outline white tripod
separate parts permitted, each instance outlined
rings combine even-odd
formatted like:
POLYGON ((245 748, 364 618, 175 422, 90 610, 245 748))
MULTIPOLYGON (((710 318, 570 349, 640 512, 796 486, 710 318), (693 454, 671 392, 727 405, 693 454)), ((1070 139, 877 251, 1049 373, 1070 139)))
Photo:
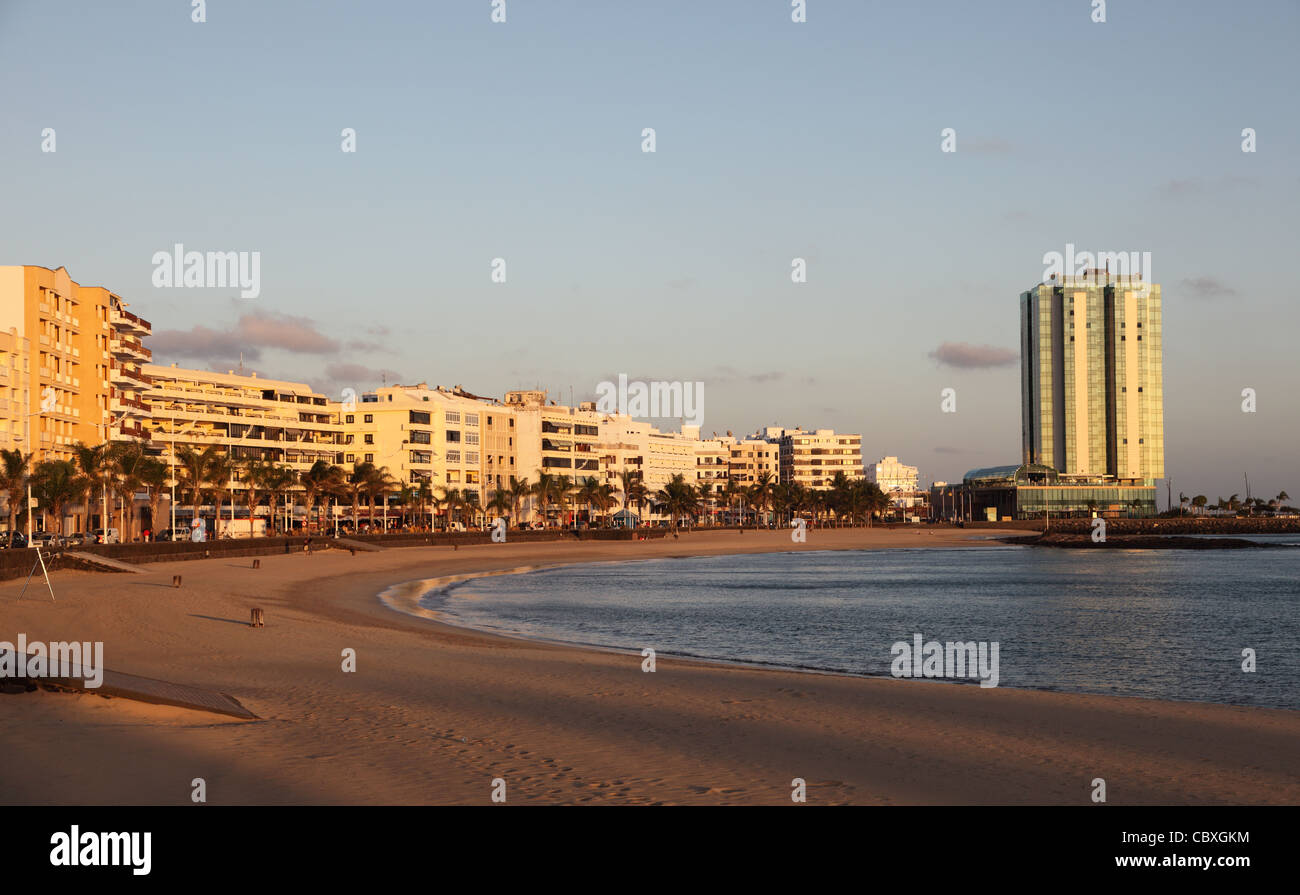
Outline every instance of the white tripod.
POLYGON ((29 574, 18 599, 22 598, 38 565, 42 570, 46 584, 51 596, 51 600, 55 601, 54 593, 48 575, 48 571, 44 562, 42 553, 39 545, 34 548, 36 552, 37 560, 29 574))

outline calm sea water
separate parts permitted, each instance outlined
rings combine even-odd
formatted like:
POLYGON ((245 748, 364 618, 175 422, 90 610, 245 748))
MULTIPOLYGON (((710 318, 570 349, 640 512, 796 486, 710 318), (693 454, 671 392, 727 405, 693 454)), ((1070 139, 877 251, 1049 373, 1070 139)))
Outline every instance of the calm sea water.
MULTIPOLYGON (((1071 691, 1300 709, 1300 550, 1068 550, 991 546, 946 550, 839 551, 670 559, 577 566, 476 580, 424 595, 421 603, 459 625, 583 644, 797 668, 889 676, 892 645, 921 633, 926 640, 997 641, 1000 645, 1000 686, 1071 691), (1242 673, 1242 649, 1256 650, 1258 671, 1242 673)), ((1259 539, 1293 544, 1295 535, 1259 539)))

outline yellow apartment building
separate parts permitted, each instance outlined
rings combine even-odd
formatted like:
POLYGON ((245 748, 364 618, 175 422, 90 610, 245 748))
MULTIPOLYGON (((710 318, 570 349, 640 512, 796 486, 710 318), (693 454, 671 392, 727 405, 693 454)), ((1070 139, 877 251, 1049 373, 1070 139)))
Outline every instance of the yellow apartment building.
POLYGON ((394 479, 394 492, 403 485, 416 486, 427 482, 438 497, 453 489, 475 496, 481 507, 486 505, 494 491, 506 489, 517 474, 518 434, 512 409, 495 400, 474 395, 459 388, 429 387, 425 382, 410 386, 396 385, 362 395, 356 405, 341 409, 346 439, 342 463, 348 470, 365 461, 386 470, 394 479))

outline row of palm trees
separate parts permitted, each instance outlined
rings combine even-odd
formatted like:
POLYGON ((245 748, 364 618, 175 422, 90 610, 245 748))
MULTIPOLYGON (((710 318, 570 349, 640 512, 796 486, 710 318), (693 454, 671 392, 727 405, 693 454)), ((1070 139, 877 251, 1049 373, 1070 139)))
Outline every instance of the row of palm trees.
MULTIPOLYGON (((1238 513, 1244 511, 1252 515, 1256 510, 1261 511, 1270 510, 1275 512, 1284 508, 1290 496, 1284 489, 1274 499, 1254 498, 1240 499, 1238 494, 1233 494, 1228 498, 1219 497, 1213 507, 1221 512, 1238 513)), ((1202 511, 1211 504, 1205 495, 1198 495, 1190 498, 1186 495, 1180 493, 1179 500, 1180 511, 1190 506, 1194 511, 1202 511)))
POLYGON ((250 536, 255 533, 255 509, 266 502, 271 534, 282 511, 290 520, 296 507, 304 506, 308 521, 326 527, 318 511, 333 501, 350 508, 352 524, 360 525, 364 504, 371 529, 375 525, 377 504, 382 501, 385 519, 395 498, 394 520, 401 526, 433 524, 438 515, 448 524, 475 525, 490 514, 519 522, 535 511, 544 524, 567 511, 576 519, 584 508, 590 524, 608 524, 614 507, 641 512, 646 507, 667 516, 672 527, 702 519, 743 524, 782 523, 799 516, 842 523, 866 522, 889 507, 889 500, 875 484, 838 475, 829 490, 810 490, 796 484, 779 484, 767 473, 747 485, 728 479, 722 489, 691 485, 679 474, 655 492, 645 485, 640 471, 624 471, 617 486, 589 477, 577 481, 543 471, 535 482, 512 477, 507 486, 493 490, 485 503, 476 489, 444 488, 436 495, 428 482, 407 484, 396 481, 385 468, 361 461, 348 469, 319 460, 306 472, 257 457, 234 457, 212 444, 201 450, 180 447, 171 465, 134 443, 115 442, 93 446, 77 443, 73 460, 47 460, 31 466, 31 455, 17 450, 0 450, 0 492, 7 498, 9 530, 14 530, 28 485, 58 535, 70 508, 81 506, 82 530, 88 531, 97 505, 117 506, 118 528, 124 541, 135 539, 134 497, 145 491, 154 528, 158 529, 162 499, 173 485, 197 516, 200 506, 212 505, 219 520, 225 508, 241 500, 247 509, 250 536))
MULTIPOLYGON (((81 529, 88 532, 97 505, 120 503, 118 528, 124 539, 131 539, 134 516, 131 505, 134 494, 147 491, 152 517, 156 519, 163 494, 169 482, 168 469, 163 461, 146 453, 138 443, 115 442, 92 446, 79 443, 73 448, 74 460, 54 459, 31 464, 32 455, 16 449, 0 450, 0 491, 6 498, 9 531, 15 531, 29 485, 33 497, 52 523, 54 533, 62 534, 63 522, 70 508, 80 505, 83 519, 81 529), (123 495, 127 498, 119 502, 115 499, 123 495)), ((108 520, 100 520, 104 527, 110 527, 108 520)))

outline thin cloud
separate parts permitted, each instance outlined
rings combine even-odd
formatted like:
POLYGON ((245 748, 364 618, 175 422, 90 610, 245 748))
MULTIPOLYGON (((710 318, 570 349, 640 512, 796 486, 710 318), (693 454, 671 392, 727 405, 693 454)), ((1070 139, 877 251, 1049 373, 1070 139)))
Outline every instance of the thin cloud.
POLYGON ((1013 146, 1002 138, 978 138, 966 140, 958 143, 958 151, 979 154, 1001 155, 1008 154, 1013 151, 1013 146))
POLYGON ((390 385, 400 382, 403 377, 396 371, 385 368, 372 368, 353 363, 334 363, 326 366, 324 373, 326 378, 332 381, 357 385, 367 385, 387 381, 390 385))
POLYGON ((1237 295, 1237 290, 1225 284, 1214 276, 1203 276, 1183 279, 1180 284, 1186 292, 1196 298, 1208 299, 1232 296, 1237 295))
POLYGON ((988 345, 980 346, 963 343, 945 342, 928 355, 941 365, 964 369, 978 369, 1004 367, 1014 365, 1020 358, 1015 351, 988 345))
POLYGON ((154 334, 149 344, 156 355, 211 360, 223 360, 241 357, 251 360, 260 360, 264 349, 276 349, 298 354, 331 354, 339 351, 340 343, 320 332, 315 323, 307 318, 258 311, 241 315, 232 328, 221 330, 198 324, 188 330, 165 330, 154 334))
POLYGON ((1255 177, 1236 175, 1229 175, 1212 179, 1196 177, 1170 179, 1159 185, 1156 190, 1157 196, 1166 200, 1180 200, 1217 194, 1256 186, 1258 182, 1255 177))

